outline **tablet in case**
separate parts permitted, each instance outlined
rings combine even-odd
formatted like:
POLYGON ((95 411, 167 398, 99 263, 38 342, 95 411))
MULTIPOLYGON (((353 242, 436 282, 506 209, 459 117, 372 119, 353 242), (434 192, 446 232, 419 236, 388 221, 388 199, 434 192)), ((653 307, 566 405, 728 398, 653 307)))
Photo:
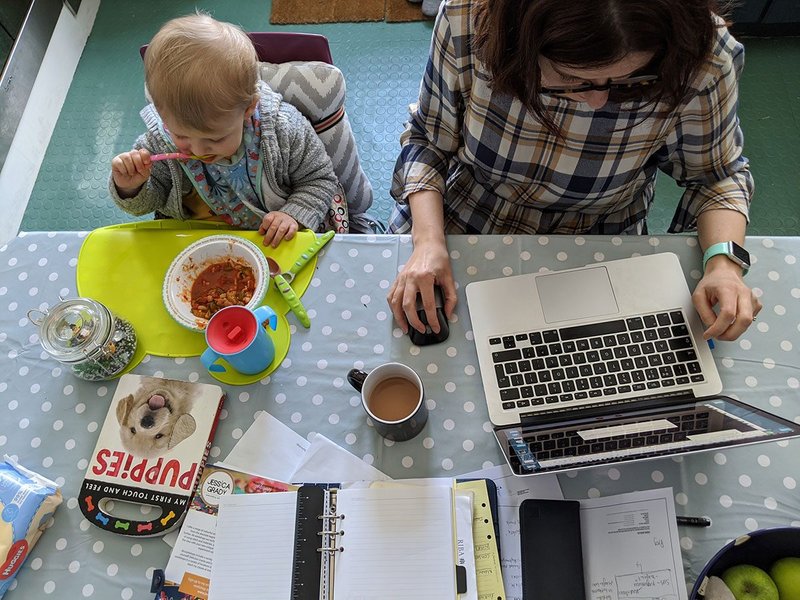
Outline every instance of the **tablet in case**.
POLYGON ((527 600, 585 600, 585 595, 580 525, 580 505, 578 501, 529 499, 522 502, 520 509, 520 527, 523 597, 527 600))

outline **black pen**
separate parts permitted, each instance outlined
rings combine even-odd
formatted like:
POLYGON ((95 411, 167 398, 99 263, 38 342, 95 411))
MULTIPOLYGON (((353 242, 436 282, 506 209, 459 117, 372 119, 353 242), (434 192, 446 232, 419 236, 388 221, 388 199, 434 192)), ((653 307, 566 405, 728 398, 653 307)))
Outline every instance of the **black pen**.
POLYGON ((676 519, 678 525, 682 525, 700 527, 709 527, 712 523, 710 519, 705 517, 683 516, 677 516, 676 519))

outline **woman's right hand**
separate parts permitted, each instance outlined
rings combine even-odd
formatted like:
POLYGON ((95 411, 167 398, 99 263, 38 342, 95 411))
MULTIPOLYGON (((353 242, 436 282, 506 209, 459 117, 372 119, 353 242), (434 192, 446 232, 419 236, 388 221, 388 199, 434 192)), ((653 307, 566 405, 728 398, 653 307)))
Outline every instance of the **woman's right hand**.
POLYGON ((421 332, 425 332, 425 326, 419 318, 417 312, 417 293, 421 295, 428 322, 433 330, 438 333, 440 329, 437 317, 433 286, 437 283, 441 288, 445 302, 444 309, 446 315, 449 320, 457 303, 457 294, 446 243, 443 234, 441 239, 426 241, 415 241, 413 251, 409 259, 390 288, 387 299, 395 319, 405 334, 410 326, 421 332))
POLYGON ((150 158, 150 153, 145 149, 135 149, 131 151, 119 154, 112 159, 112 177, 120 197, 128 198, 136 195, 150 176, 152 164, 150 158))

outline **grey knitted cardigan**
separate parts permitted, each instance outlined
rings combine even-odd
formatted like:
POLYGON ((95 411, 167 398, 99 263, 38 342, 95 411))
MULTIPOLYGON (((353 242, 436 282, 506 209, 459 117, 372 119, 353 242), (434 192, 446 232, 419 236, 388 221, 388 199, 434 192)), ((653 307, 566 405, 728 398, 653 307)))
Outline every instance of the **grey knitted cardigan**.
MULTIPOLYGON (((339 191, 337 178, 325 149, 310 123, 294 106, 283 101, 281 95, 272 91, 264 82, 259 82, 261 133, 261 156, 263 164, 261 189, 264 202, 269 211, 279 210, 293 217, 302 226, 318 232, 321 228, 332 198, 339 191)), ((150 177, 136 196, 126 199, 120 198, 112 178, 109 178, 109 193, 117 205, 125 211, 136 216, 158 211, 167 216, 178 219, 191 218, 183 209, 182 197, 192 189, 192 184, 176 160, 165 160, 153 163, 150 177)), ((151 103, 140 112, 148 131, 136 140, 134 149, 144 148, 153 153, 170 152, 158 127, 159 119, 154 107, 151 103)), ((266 212, 250 205, 249 207, 262 216, 266 212)))

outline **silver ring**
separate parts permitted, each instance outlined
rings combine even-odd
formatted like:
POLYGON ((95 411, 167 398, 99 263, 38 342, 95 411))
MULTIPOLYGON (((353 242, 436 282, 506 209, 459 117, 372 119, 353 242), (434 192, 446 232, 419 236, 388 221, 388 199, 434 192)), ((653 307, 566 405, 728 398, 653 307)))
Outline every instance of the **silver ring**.
POLYGON ((754 316, 752 320, 752 322, 755 322, 757 318, 757 317, 754 316))

